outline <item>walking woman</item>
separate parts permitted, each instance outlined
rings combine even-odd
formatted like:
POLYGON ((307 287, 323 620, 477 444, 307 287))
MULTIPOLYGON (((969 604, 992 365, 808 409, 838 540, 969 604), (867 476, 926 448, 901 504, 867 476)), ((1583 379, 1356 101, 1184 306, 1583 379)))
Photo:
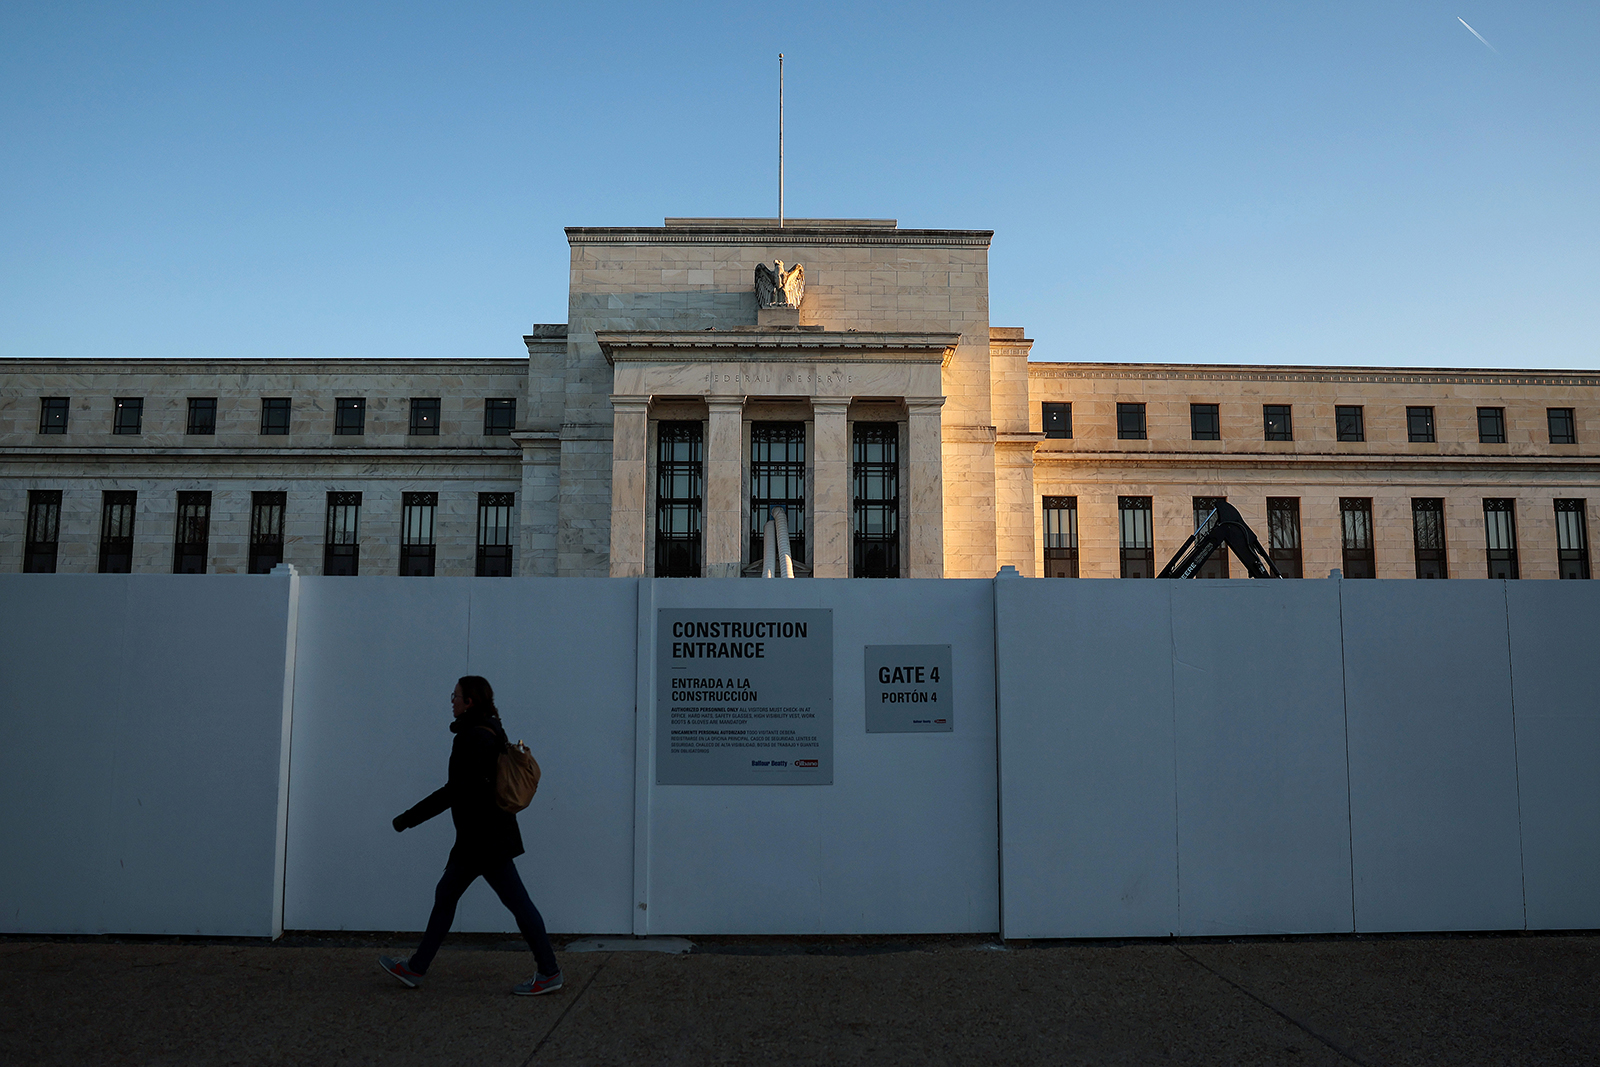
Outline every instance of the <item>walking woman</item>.
POLYGON ((418 988, 453 921, 459 899, 475 878, 482 876, 513 915, 537 962, 537 974, 513 988, 516 995, 542 995, 562 989, 563 980, 541 916, 531 901, 513 861, 524 851, 515 815, 500 808, 494 795, 499 756, 507 742, 489 682, 479 675, 460 678, 450 698, 455 719, 450 728, 455 737, 449 761, 447 784, 392 821, 397 832, 416 826, 450 808, 457 836, 436 891, 435 902, 419 949, 406 960, 384 956, 379 959, 380 967, 410 988, 418 988))

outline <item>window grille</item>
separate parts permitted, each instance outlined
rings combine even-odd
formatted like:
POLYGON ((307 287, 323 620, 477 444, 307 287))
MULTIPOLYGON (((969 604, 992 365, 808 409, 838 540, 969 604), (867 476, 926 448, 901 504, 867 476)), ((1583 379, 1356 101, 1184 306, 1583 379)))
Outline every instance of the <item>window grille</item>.
POLYGON ((290 428, 290 398, 263 398, 261 402, 261 435, 288 435, 290 428))
POLYGON ((805 424, 800 422, 752 422, 750 426, 751 438, 749 532, 749 562, 761 562, 764 549, 763 530, 771 508, 780 506, 785 509, 792 554, 796 563, 806 562, 805 481, 805 424))
POLYGON ((1078 519, 1076 497, 1043 497, 1044 550, 1045 576, 1053 578, 1079 578, 1078 519))
POLYGON ((1586 526, 1586 499, 1555 499, 1554 504, 1557 533, 1559 577, 1563 579, 1588 579, 1590 575, 1588 544, 1586 526))
POLYGON ((28 507, 23 573, 55 573, 57 562, 62 494, 61 490, 29 490, 28 507))
POLYGON ((102 497, 102 517, 99 560, 99 573, 131 573, 134 532, 135 509, 137 494, 132 491, 104 491, 102 497))
POLYGON ((1071 403, 1043 403, 1041 407, 1042 411, 1042 426, 1046 438, 1063 439, 1071 439, 1073 435, 1072 428, 1071 403))
POLYGON ((1191 435, 1193 440, 1220 440, 1220 417, 1218 404, 1191 404, 1191 435))
POLYGON ((898 457, 899 425, 893 422, 858 422, 853 425, 853 486, 854 490, 853 573, 856 578, 900 578, 898 487, 899 462, 898 457))
POLYGON ((413 436, 437 436, 439 432, 440 402, 439 398, 411 398, 409 434, 413 436))
POLYGON ((1364 410, 1362 406, 1340 405, 1335 408, 1337 440, 1341 442, 1364 442, 1364 410))
POLYGON ((362 497, 361 492, 329 492, 327 496, 327 514, 324 561, 324 575, 353 576, 359 574, 359 522, 362 497))
POLYGON ((1151 578, 1155 577, 1152 513, 1152 497, 1118 497, 1121 578, 1151 578))
POLYGON ((175 536, 173 574, 205 574, 207 564, 211 492, 179 492, 177 496, 177 518, 175 536))
POLYGON ((1408 441, 1412 443, 1435 443, 1434 407, 1419 406, 1407 408, 1408 441))
POLYGON ((336 398, 336 415, 334 431, 335 435, 364 435, 365 398, 336 398))
POLYGON ((252 501, 249 558, 249 574, 267 574, 283 561, 286 500, 287 492, 280 491, 252 492, 252 501))
POLYGON ((1264 437, 1266 441, 1293 441, 1292 420, 1292 409, 1290 405, 1263 405, 1264 437))
POLYGON ((407 492, 402 494, 402 522, 399 572, 401 576, 433 576, 435 572, 435 530, 438 494, 434 492, 407 492))
POLYGON ((1415 566, 1417 579, 1444 579, 1448 577, 1444 515, 1444 500, 1439 498, 1417 498, 1412 500, 1415 566))
POLYGON ((1574 408, 1549 408, 1547 414, 1550 444, 1576 444, 1574 408))
POLYGON ((185 434, 190 435, 216 435, 217 398, 189 398, 185 434))
POLYGON ((68 426, 70 399, 65 397, 42 397, 40 401, 41 406, 39 430, 39 434, 66 434, 68 426))
POLYGON ((1514 507, 1515 499, 1503 498, 1487 498, 1483 500, 1488 568, 1488 577, 1492 579, 1519 579, 1519 568, 1514 507))
POLYGON ((137 435, 141 433, 142 417, 142 398, 116 398, 113 428, 113 433, 119 435, 137 435))
POLYGON ((476 576, 512 577, 512 546, 515 527, 515 493, 480 493, 478 511, 477 554, 476 576))
POLYGON ((1267 498, 1268 549, 1273 563, 1285 578, 1299 578, 1303 576, 1299 498, 1267 498))
POLYGON ((516 398, 490 398, 485 400, 484 425, 484 435, 489 436, 508 436, 513 432, 516 418, 516 398))
MULTIPOLYGON (((1225 545, 1221 545, 1195 574, 1194 578, 1229 578, 1229 550, 1225 545)), ((1193 497, 1194 527, 1197 533, 1206 521, 1216 510, 1218 506, 1226 501, 1226 497, 1193 497)))
POLYGON ((1340 504, 1343 563, 1343 577, 1355 579, 1376 578, 1373 522, 1370 498, 1341 498, 1340 504))
POLYGON ((1506 443, 1506 435, 1504 409, 1500 407, 1478 407, 1477 415, 1480 443, 1506 443))
POLYGON ((697 421, 662 421, 657 424, 655 560, 656 577, 699 577, 702 572, 703 460, 703 424, 697 421))
POLYGON ((1119 439, 1138 440, 1146 440, 1146 406, 1142 403, 1117 403, 1117 433, 1119 439))

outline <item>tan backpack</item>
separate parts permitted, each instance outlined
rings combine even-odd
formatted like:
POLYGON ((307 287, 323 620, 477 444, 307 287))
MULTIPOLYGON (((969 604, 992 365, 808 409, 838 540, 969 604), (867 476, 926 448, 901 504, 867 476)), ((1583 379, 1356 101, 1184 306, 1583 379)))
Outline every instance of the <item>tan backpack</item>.
POLYGON ((541 777, 541 769, 526 745, 520 740, 514 744, 508 744, 499 756, 495 788, 496 802, 501 809, 511 813, 519 812, 527 807, 537 790, 541 777))

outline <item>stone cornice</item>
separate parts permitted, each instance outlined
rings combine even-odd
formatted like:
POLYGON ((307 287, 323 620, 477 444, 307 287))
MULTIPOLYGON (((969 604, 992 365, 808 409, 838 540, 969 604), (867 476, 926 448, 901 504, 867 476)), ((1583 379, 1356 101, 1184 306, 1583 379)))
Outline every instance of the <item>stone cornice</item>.
POLYGON ((773 330, 749 329, 698 331, 603 331, 594 335, 608 362, 679 363, 760 362, 853 363, 916 363, 945 365, 953 355, 962 335, 955 333, 825 331, 801 328, 773 330))
POLYGON ((21 461, 35 458, 133 461, 167 459, 224 461, 389 460, 444 462, 460 459, 491 457, 515 460, 521 454, 519 449, 508 447, 493 448, 444 446, 435 448, 390 447, 334 448, 323 446, 296 448, 246 448, 228 447, 206 448, 162 447, 138 448, 96 447, 0 446, 0 459, 21 461))
POLYGON ((1591 371, 1437 368, 1307 366, 1299 368, 1261 365, 1216 365, 1029 362, 1029 379, 1070 379, 1240 381, 1274 381, 1320 383, 1431 384, 1600 386, 1600 372, 1591 371))
POLYGON ((128 374, 285 374, 324 375, 348 373, 368 374, 433 372, 451 375, 474 371, 526 374, 527 362, 526 354, 506 357, 459 359, 409 359, 367 358, 336 360, 259 358, 245 359, 194 359, 0 358, 0 376, 25 373, 128 374))
POLYGON ((914 230, 867 227, 787 225, 781 229, 768 226, 727 225, 686 228, 647 227, 567 227, 565 231, 570 245, 606 245, 777 246, 971 247, 988 249, 992 240, 993 230, 914 230))
POLYGON ((1442 455, 1391 453, 1234 453, 1187 451, 1139 452, 1101 451, 1057 451, 1040 448, 1033 454, 1037 463, 1096 465, 1111 467, 1159 466, 1164 467, 1252 467, 1282 469, 1305 468, 1321 469, 1334 468, 1389 469, 1400 467, 1420 468, 1525 470, 1541 466, 1570 471, 1588 471, 1600 475, 1600 456, 1512 455, 1442 455))

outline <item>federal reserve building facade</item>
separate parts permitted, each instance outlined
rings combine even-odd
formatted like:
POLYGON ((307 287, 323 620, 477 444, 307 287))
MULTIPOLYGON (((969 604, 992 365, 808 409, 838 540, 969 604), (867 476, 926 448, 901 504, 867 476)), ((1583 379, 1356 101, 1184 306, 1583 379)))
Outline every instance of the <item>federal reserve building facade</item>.
MULTIPOLYGON (((991 578, 1003 565, 1039 577, 1152 577, 1220 499, 1239 509, 1289 577, 1586 578, 1600 488, 1600 372, 1097 363, 1041 345, 1039 363, 1024 329, 989 324, 988 231, 906 229, 874 220, 668 219, 662 228, 572 228, 568 322, 532 327, 514 359, 0 360, 0 569, 43 572, 264 573, 285 562, 310 575, 758 577, 780 511, 796 577, 991 578)), ((1230 576, 1220 553, 1201 576, 1230 576)))

